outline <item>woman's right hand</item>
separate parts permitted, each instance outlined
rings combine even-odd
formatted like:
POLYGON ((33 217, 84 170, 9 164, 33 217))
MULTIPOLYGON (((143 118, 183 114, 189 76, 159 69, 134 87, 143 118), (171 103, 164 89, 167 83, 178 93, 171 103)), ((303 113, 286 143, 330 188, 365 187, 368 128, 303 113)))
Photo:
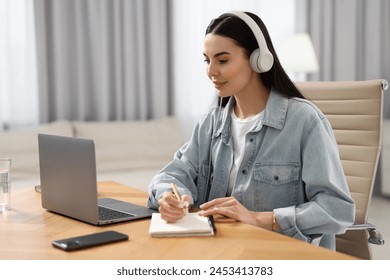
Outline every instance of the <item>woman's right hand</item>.
POLYGON ((187 195, 182 195, 181 200, 182 198, 182 202, 178 200, 174 194, 175 193, 169 192, 165 192, 161 197, 158 202, 159 204, 159 211, 161 215, 161 218, 170 223, 176 222, 177 221, 183 217, 188 212, 188 208, 190 204, 190 197, 187 195))

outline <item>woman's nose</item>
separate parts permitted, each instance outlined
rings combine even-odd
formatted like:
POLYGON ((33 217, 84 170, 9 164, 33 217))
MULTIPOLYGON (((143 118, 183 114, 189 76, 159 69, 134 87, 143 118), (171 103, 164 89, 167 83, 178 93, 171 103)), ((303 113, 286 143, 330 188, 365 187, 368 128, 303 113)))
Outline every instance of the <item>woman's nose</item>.
POLYGON ((218 70, 216 66, 214 65, 216 64, 210 63, 208 66, 207 72, 208 70, 208 76, 210 77, 219 75, 218 74, 218 70))

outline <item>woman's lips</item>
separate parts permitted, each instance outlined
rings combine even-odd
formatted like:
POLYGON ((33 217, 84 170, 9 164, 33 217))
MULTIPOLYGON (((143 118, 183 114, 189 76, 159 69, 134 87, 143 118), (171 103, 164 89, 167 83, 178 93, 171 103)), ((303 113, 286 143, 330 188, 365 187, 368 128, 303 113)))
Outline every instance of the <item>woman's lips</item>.
POLYGON ((224 86, 227 82, 221 82, 213 81, 215 88, 219 89, 224 86))

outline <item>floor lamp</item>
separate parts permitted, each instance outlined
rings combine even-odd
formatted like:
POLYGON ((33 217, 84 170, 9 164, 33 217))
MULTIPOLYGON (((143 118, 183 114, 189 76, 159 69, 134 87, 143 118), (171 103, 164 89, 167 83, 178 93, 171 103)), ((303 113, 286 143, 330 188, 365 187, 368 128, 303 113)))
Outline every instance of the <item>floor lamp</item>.
POLYGON ((286 37, 281 46, 281 49, 279 53, 279 58, 283 67, 293 81, 306 81, 306 75, 310 73, 314 73, 318 72, 319 68, 317 59, 312 42, 308 33, 298 33, 286 37))

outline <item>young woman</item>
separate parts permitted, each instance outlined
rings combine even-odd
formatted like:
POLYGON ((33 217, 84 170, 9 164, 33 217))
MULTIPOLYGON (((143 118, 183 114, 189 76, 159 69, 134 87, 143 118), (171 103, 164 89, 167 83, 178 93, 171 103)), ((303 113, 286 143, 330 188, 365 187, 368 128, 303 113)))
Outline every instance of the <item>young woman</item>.
POLYGON ((207 28, 203 51, 208 75, 218 93, 219 104, 197 123, 190 140, 176 153, 174 158, 153 180, 149 188, 150 192, 148 206, 159 210, 165 221, 173 222, 183 217, 183 208, 189 205, 200 208, 199 215, 213 215, 218 214, 329 248, 335 249, 335 235, 345 232, 346 228, 354 222, 354 203, 350 195, 339 157, 337 145, 329 122, 316 106, 304 98, 281 67, 265 25, 255 14, 236 11, 224 14, 213 20, 207 28), (184 202, 179 202, 172 193, 171 183, 176 184, 184 202))

